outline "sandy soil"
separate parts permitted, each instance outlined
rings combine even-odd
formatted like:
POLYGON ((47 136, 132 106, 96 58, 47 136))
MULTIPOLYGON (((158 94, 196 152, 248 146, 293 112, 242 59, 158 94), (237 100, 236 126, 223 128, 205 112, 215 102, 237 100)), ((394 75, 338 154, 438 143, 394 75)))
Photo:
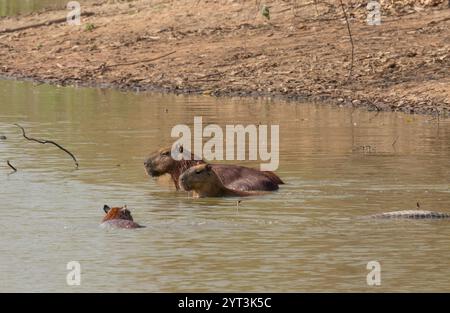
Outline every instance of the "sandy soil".
POLYGON ((260 1, 205 0, 151 1, 147 0, 127 1, 82 2, 82 12, 93 12, 94 16, 82 17, 82 26, 73 26, 61 23, 7 33, 3 30, 64 17, 68 11, 48 11, 0 19, 0 75, 66 85, 101 86, 132 90, 159 90, 184 93, 199 93, 215 95, 269 96, 328 101, 345 106, 366 107, 370 110, 386 110, 445 115, 450 114, 450 10, 444 0, 415 0, 411 6, 389 6, 383 1, 381 26, 368 25, 365 20, 367 12, 363 1, 345 1, 354 43, 354 61, 351 73, 351 46, 346 24, 338 1, 319 2, 314 6, 312 1, 264 1, 270 8, 270 20, 264 17, 257 5, 260 1), (425 1, 426 6, 417 5, 425 1))

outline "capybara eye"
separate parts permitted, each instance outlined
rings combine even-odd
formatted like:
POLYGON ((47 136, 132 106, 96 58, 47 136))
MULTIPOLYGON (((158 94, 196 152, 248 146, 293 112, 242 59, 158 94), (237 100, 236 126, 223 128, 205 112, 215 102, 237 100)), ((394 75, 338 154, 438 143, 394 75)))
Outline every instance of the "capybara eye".
POLYGON ((170 151, 168 151, 161 154, 164 156, 169 156, 170 155, 170 151))

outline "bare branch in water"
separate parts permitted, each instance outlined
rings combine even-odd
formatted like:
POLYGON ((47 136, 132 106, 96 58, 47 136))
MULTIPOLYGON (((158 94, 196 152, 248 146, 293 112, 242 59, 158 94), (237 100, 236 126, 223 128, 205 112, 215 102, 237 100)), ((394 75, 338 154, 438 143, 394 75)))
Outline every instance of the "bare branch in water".
POLYGON ((397 136, 394 141, 393 140, 392 146, 395 147, 395 143, 396 145, 398 138, 399 140, 399 136, 397 136))
POLYGON ((79 164, 75 156, 69 151, 68 150, 57 143, 53 141, 49 140, 44 140, 32 138, 27 136, 24 128, 18 124, 13 124, 18 127, 22 130, 23 137, 28 140, 31 141, 33 141, 42 144, 51 144, 57 147, 71 156, 71 157, 74 161, 77 169, 79 168, 79 164))
POLYGON ((15 172, 17 172, 17 169, 11 164, 9 160, 7 160, 7 165, 15 172))

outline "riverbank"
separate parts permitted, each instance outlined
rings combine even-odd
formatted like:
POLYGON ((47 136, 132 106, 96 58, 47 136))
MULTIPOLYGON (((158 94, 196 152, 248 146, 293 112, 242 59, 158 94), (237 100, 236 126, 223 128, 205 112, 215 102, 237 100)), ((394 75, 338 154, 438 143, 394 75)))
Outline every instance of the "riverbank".
POLYGON ((0 76, 66 85, 115 87, 124 90, 154 90, 181 93, 200 93, 221 96, 265 96, 328 101, 344 106, 365 107, 371 110, 448 115, 450 111, 450 10, 442 4, 436 7, 418 7, 402 11, 384 10, 380 26, 367 25, 365 7, 354 5, 347 10, 354 46, 354 58, 352 67, 351 47, 347 27, 339 6, 321 3, 317 5, 300 4, 294 5, 284 1, 266 1, 270 7, 270 20, 262 16, 254 1, 198 1, 154 1, 140 0, 131 2, 117 1, 91 2, 82 5, 82 12, 92 12, 92 16, 82 17, 82 25, 76 26, 58 23, 6 33, 2 30, 54 20, 65 16, 68 11, 56 10, 0 19, 0 76))

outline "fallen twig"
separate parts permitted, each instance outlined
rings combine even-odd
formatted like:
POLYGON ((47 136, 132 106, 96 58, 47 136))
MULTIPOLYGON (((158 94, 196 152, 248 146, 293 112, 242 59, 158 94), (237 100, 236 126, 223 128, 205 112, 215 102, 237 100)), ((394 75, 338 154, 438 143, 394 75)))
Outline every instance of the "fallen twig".
POLYGON ((350 26, 345 8, 342 0, 339 0, 344 16, 346 23, 349 36, 351 45, 351 62, 350 66, 348 79, 350 79, 352 75, 353 66, 354 60, 354 46, 353 39, 351 31, 350 26))
POLYGON ((159 56, 154 58, 141 60, 134 61, 123 63, 119 63, 108 65, 103 65, 100 67, 108 68, 112 67, 123 66, 132 65, 140 63, 150 62, 166 57, 175 53, 176 53, 176 51, 172 51, 172 52, 159 56))
MULTIPOLYGON (((223 73, 218 72, 220 73, 214 73, 208 74, 194 78, 195 79, 190 80, 191 82, 200 81, 207 81, 213 77, 222 75, 223 73)), ((221 79, 219 79, 212 79, 212 81, 217 81, 221 79)))
MULTIPOLYGON (((447 17, 440 20, 434 21, 429 22, 426 26, 433 26, 439 23, 444 22, 450 20, 450 17, 447 17)), ((449 8, 450 6, 450 0, 449 1, 449 8)))
POLYGON ((17 172, 17 169, 11 164, 9 160, 7 160, 7 165, 15 172, 17 172))
POLYGON ((57 143, 53 141, 49 140, 44 140, 32 138, 27 136, 24 128, 18 124, 14 124, 22 130, 23 137, 28 140, 43 144, 52 144, 54 145, 71 156, 75 163, 77 170, 79 166, 79 164, 75 156, 69 151, 57 143))
POLYGON ((368 122, 370 122, 378 116, 380 112, 379 108, 377 106, 377 110, 375 115, 370 118, 369 118, 368 122))
MULTIPOLYGON (((320 4, 322 4, 329 7, 333 8, 333 5, 324 1, 320 1, 314 0, 312 2, 304 3, 306 4, 297 5, 296 4, 295 9, 298 9, 313 5, 315 6, 315 9, 318 14, 317 8, 317 5, 320 4)), ((280 12, 275 12, 278 13, 280 12)))
POLYGON ((395 145, 397 141, 399 138, 399 136, 397 136, 394 141, 393 140, 392 147, 396 148, 395 147, 395 145))
MULTIPOLYGON (((57 24, 62 23, 67 21, 67 17, 62 17, 64 18, 60 18, 47 21, 29 25, 27 25, 15 28, 12 28, 0 30, 0 34, 6 33, 10 33, 25 30, 27 29, 34 28, 51 25, 52 24, 57 24)), ((79 15, 85 17, 86 17, 94 15, 94 13, 92 12, 83 12, 79 15)))

